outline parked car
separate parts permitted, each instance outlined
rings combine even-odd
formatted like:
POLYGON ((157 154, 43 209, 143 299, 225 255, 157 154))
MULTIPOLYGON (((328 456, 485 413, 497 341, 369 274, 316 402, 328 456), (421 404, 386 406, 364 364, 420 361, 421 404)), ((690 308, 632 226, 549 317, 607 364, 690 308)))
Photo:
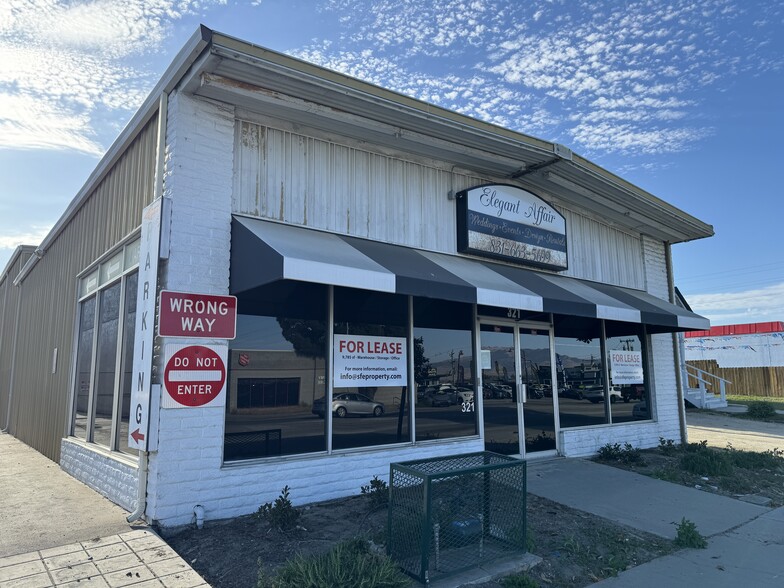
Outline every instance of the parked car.
MULTIPOLYGON (((604 387, 593 387, 585 390, 583 397, 594 403, 604 402, 604 387)), ((610 402, 614 403, 623 399, 621 389, 617 386, 610 386, 610 402)))
MULTIPOLYGON (((342 418, 351 415, 372 415, 378 417, 383 415, 385 410, 383 403, 374 401, 362 394, 356 393, 343 393, 334 395, 332 403, 332 412, 338 417, 342 418)), ((313 404, 312 413, 324 418, 325 414, 325 401, 323 397, 315 400, 313 404)))
POLYGON ((425 402, 434 407, 437 406, 450 406, 458 404, 458 400, 457 389, 449 385, 443 385, 426 392, 425 398, 425 402))
POLYGON ((458 402, 462 403, 469 402, 473 402, 474 398, 474 392, 472 389, 463 387, 458 387, 457 392, 458 402))
POLYGON ((584 395, 585 390, 580 388, 575 388, 567 386, 559 389, 559 396, 566 398, 572 398, 580 400, 583 400, 585 396, 584 395))

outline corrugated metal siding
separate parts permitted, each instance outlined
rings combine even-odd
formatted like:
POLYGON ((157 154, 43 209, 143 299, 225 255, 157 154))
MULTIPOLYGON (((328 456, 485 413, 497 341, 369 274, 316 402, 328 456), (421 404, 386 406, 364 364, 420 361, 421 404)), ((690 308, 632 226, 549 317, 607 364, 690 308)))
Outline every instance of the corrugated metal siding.
POLYGON ((14 337, 16 326, 17 307, 20 297, 20 289, 13 285, 13 281, 29 258, 31 252, 27 251, 17 257, 13 264, 8 267, 8 273, 0 285, 0 429, 5 428, 8 414, 8 406, 12 360, 14 345, 14 337))
POLYGON ((16 369, 12 402, 10 432, 24 442, 55 461, 59 460, 60 440, 65 434, 70 407, 68 402, 72 385, 72 359, 76 302, 77 275, 141 224, 142 209, 152 200, 156 149, 157 115, 148 123, 125 153, 117 162, 50 246, 47 252, 21 284, 22 305, 16 369), (57 372, 52 374, 52 357, 54 348, 58 349, 57 372))
MULTIPOLYGON (((449 162, 436 163, 408 160, 332 141, 268 127, 250 121, 238 121, 233 202, 234 212, 365 238, 447 253, 456 253, 456 230, 455 203, 446 198, 450 190, 456 191, 489 181, 485 178, 450 172, 449 162)), ((639 238, 571 210, 557 207, 567 219, 570 266, 565 275, 634 288, 644 288, 642 250, 639 238)))

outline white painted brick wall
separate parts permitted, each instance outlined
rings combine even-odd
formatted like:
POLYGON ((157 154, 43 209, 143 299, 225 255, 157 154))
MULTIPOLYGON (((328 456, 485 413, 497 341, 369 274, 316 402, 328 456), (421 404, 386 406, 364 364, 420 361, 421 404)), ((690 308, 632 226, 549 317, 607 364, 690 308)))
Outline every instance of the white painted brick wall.
MULTIPOLYGON (((222 407, 203 408, 161 409, 158 420, 159 438, 157 451, 150 454, 147 517, 167 526, 185 524, 193 521, 193 506, 203 504, 207 519, 227 518, 255 512, 262 503, 273 501, 286 484, 291 488, 291 499, 297 505, 355 494, 375 475, 387 480, 390 462, 483 450, 482 443, 478 439, 417 447, 410 446, 350 452, 330 456, 292 457, 271 460, 264 463, 221 465, 225 413, 222 407)), ((227 295, 229 283, 231 198, 233 165, 234 126, 233 111, 221 105, 172 94, 169 105, 164 196, 171 199, 170 257, 162 272, 162 287, 168 289, 227 295)), ((203 343, 222 344, 226 341, 199 341, 203 343)))
POLYGON ((60 467, 70 475, 97 491, 108 499, 129 511, 135 510, 137 502, 137 467, 110 456, 105 453, 88 447, 83 444, 66 438, 61 441, 61 452, 60 467))

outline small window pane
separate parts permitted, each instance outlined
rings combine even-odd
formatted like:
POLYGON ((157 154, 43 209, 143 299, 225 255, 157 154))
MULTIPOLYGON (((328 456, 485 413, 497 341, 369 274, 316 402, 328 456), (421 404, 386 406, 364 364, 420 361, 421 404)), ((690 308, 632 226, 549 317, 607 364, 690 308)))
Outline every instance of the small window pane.
POLYGON ((100 280, 101 284, 106 284, 112 281, 121 275, 123 270, 123 252, 120 252, 109 260, 101 264, 100 271, 100 280))
POLYGON ((651 419, 649 408, 650 404, 646 373, 646 351, 643 344, 644 339, 641 326, 614 324, 608 323, 606 349, 611 385, 611 399, 617 399, 611 406, 612 422, 618 423, 651 419))
POLYGON ((320 401, 322 408, 326 391, 326 287, 310 284, 281 282, 246 293, 238 298, 237 336, 229 345, 229 379, 224 446, 224 460, 228 461, 326 451, 326 421, 317 409, 320 401))
POLYGON ((101 292, 100 297, 100 309, 96 371, 95 377, 93 442, 106 446, 110 445, 115 385, 119 319, 121 288, 120 282, 101 292))
MULTIPOLYGON (((390 444, 410 441, 409 412, 406 387, 363 386, 335 389, 331 409, 333 413, 333 449, 342 449, 390 444)), ((344 288, 335 288, 334 299, 335 334, 363 335, 385 337, 406 337, 408 321, 408 300, 406 296, 388 294, 344 288)))
POLYGON ((87 436, 88 410, 91 378, 92 356, 95 316, 96 297, 81 302, 79 329, 77 347, 74 416, 73 435, 86 440, 87 436))
POLYGON ((99 283, 99 271, 97 268, 96 270, 81 280, 80 291, 80 297, 83 297, 97 290, 99 283))
POLYGON ((126 453, 137 454, 138 450, 128 447, 128 441, 130 414, 130 406, 133 365, 133 353, 135 334, 136 305, 138 282, 138 272, 134 272, 125 279, 125 305, 122 344, 122 376, 120 388, 120 399, 118 435, 116 446, 119 450, 126 453))
POLYGON ((568 317, 556 322, 554 331, 558 385, 558 395, 560 424, 561 428, 575 427, 608 423, 607 412, 605 408, 603 367, 601 351, 601 321, 568 317))
POLYGON ((414 377, 416 385, 416 440, 420 441, 468 436, 477 434, 477 416, 474 396, 475 386, 473 358, 472 305, 418 298, 414 298, 414 377))
POLYGON ((137 238, 137 240, 129 244, 125 247, 124 256, 124 270, 126 271, 139 263, 139 256, 141 240, 137 238))

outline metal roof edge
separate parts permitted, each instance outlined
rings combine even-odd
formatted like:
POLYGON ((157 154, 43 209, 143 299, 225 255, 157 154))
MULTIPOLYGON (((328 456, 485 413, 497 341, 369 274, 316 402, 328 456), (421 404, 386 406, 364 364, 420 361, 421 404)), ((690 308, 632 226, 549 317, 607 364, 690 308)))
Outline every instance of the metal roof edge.
POLYGON ((575 154, 572 163, 577 166, 619 189, 624 191, 641 200, 645 201, 685 223, 692 225, 695 231, 704 233, 704 235, 694 237, 694 239, 710 237, 715 234, 712 225, 701 220, 622 178, 582 156, 575 154))
POLYGON ((288 69, 293 73, 323 82, 325 81, 354 91, 433 118, 438 118, 470 128, 475 131, 482 131, 506 138, 549 153, 555 153, 555 143, 474 118, 418 99, 300 59, 213 30, 213 45, 273 64, 282 69, 288 69))
MULTIPOLYGON (((288 70, 295 75, 308 77, 320 84, 329 83, 390 104, 394 107, 403 108, 418 115, 442 120, 447 123, 459 125, 468 131, 490 134, 505 140, 524 145, 530 149, 552 154, 557 154, 561 145, 468 116, 361 80, 354 77, 215 31, 212 44, 227 51, 245 55, 259 61, 271 64, 282 70, 288 70)), ((661 211, 689 227, 694 236, 686 240, 709 237, 715 233, 712 226, 659 198, 574 152, 570 158, 563 158, 586 173, 619 190, 661 211)))
POLYGON ((14 250, 10 258, 2 272, 0 272, 0 284, 2 284, 9 275, 13 266, 21 255, 25 253, 29 253, 32 255, 36 249, 36 245, 19 245, 14 250))
POLYGON ((213 31, 201 24, 196 32, 192 35, 171 63, 147 97, 103 156, 80 190, 71 201, 66 209, 35 251, 36 255, 31 257, 14 280, 14 284, 20 283, 29 273, 63 229, 83 205, 94 189, 106 175, 158 109, 160 93, 168 93, 172 90, 198 57, 211 42, 213 31))

